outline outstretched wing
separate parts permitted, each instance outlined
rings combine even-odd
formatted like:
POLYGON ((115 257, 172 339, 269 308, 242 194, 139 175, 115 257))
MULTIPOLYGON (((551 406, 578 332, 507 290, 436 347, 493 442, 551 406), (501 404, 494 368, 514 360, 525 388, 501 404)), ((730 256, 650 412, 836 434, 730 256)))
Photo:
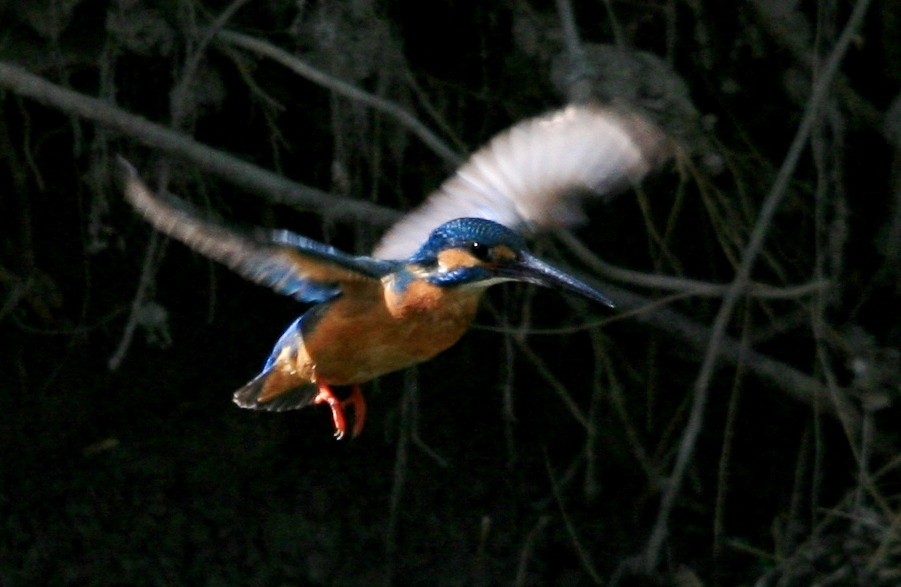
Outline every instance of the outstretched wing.
POLYGON ((570 225, 584 219, 578 196, 608 196, 618 190, 638 182, 653 168, 669 156, 669 148, 663 133, 648 121, 633 113, 594 106, 571 106, 562 110, 521 122, 494 138, 477 152, 450 178, 420 206, 394 225, 384 236, 372 256, 383 259, 405 259, 414 253, 436 227, 450 220, 463 217, 485 218, 515 229, 570 225))
POLYGON ((364 257, 351 256, 331 247, 284 230, 261 231, 257 234, 245 234, 215 222, 186 202, 156 195, 141 181, 133 167, 125 159, 119 158, 125 177, 125 197, 145 219, 158 230, 209 257, 226 265, 248 279, 270 287, 280 293, 307 302, 321 302, 338 295, 344 286, 354 282, 377 281, 395 269, 397 264, 364 257))

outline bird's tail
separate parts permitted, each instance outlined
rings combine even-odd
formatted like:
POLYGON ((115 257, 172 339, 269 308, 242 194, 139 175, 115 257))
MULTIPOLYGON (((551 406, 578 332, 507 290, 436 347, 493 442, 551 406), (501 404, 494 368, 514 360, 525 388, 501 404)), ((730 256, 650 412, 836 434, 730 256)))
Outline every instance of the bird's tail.
POLYGON ((233 398, 234 403, 243 408, 268 411, 283 411, 302 408, 312 404, 318 392, 317 386, 307 380, 281 370, 275 365, 264 371, 259 375, 234 393, 233 398))

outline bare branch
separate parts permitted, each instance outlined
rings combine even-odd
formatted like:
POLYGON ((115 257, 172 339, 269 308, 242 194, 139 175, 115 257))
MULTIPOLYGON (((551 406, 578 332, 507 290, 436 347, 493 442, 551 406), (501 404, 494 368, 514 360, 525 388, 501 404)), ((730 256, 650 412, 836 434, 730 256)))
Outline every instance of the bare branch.
POLYGON ((348 98, 359 102, 391 116, 416 135, 430 148, 444 160, 455 167, 464 162, 464 156, 456 152, 433 133, 412 114, 403 108, 392 102, 364 91, 346 82, 319 70, 267 41, 232 31, 224 30, 217 33, 217 38, 228 44, 247 49, 270 58, 303 77, 348 98))
POLYGON ((591 99, 591 79, 594 72, 588 60, 578 32, 578 28, 575 21, 575 17, 570 0, 557 0, 557 11, 561 22, 565 44, 569 62, 569 69, 566 87, 568 100, 577 103, 583 103, 591 99))
MULTIPOLYGON (((798 34, 798 23, 791 19, 803 17, 803 13, 792 8, 792 3, 769 0, 751 0, 750 4, 755 10, 763 27, 779 44, 790 52, 797 63, 813 75, 817 72, 817 61, 804 40, 804 36, 798 34)), ((882 131, 883 115, 874 105, 855 91, 847 77, 840 73, 833 78, 835 92, 845 108, 873 129, 882 131)))
POLYGON ((148 146, 189 161, 200 168, 252 192, 262 195, 271 202, 289 205, 301 209, 317 211, 332 220, 360 221, 379 226, 386 226, 400 217, 398 212, 367 202, 333 195, 290 180, 196 141, 192 138, 111 105, 99 99, 87 96, 55 84, 12 64, 0 62, 0 87, 62 111, 114 129, 148 146))
MULTIPOLYGON (((730 284, 718 284, 678 277, 653 274, 621 268, 605 262, 568 231, 559 231, 558 236, 579 258, 583 262, 601 275, 614 280, 631 285, 670 291, 687 295, 701 297, 719 297, 725 295, 730 288, 730 284)), ((828 289, 832 284, 829 280, 819 279, 801 285, 781 287, 749 282, 743 294, 749 297, 768 299, 788 299, 809 296, 828 289)))
POLYGON ((655 570, 659 562, 660 552, 668 532, 669 518, 702 427, 709 389, 732 313, 749 281, 750 274, 772 224, 773 218, 785 195, 792 176, 807 142, 823 101, 831 90, 839 65, 862 22, 869 6, 869 0, 859 0, 815 83, 798 130, 787 155, 770 191, 765 199, 736 275, 723 301, 714 323, 706 354, 694 387, 694 396, 690 418, 682 438, 672 476, 663 496, 657 520, 643 556, 644 570, 649 573, 655 570))

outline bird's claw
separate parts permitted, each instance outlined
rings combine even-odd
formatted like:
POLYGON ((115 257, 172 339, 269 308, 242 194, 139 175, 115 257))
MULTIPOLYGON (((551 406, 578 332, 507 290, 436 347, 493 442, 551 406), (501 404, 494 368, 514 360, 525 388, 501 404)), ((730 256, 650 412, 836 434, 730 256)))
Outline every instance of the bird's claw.
POLYGON ((366 404, 359 385, 353 386, 351 395, 345 400, 339 400, 334 394, 330 387, 321 383, 318 388, 318 393, 312 402, 316 404, 327 403, 331 410, 335 432, 334 437, 339 440, 345 436, 347 428, 344 407, 349 404, 354 408, 354 424, 352 432, 352 438, 357 437, 362 431, 366 416, 366 404))

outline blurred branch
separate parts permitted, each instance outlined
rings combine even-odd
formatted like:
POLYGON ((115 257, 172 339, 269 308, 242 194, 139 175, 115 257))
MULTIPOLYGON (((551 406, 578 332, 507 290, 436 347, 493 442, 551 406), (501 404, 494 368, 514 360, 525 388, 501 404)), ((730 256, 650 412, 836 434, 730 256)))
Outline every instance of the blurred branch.
MULTIPOLYGON (((742 350, 742 343, 725 334, 720 341, 718 350, 721 354, 721 358, 733 364, 742 364, 743 368, 768 382, 796 400, 826 412, 847 423, 852 431, 860 427, 860 415, 856 407, 844 396, 833 397, 828 387, 815 378, 787 364, 758 351, 748 349, 742 350)), ((618 312, 615 317, 582 326, 581 328, 602 326, 614 320, 635 319, 692 346, 698 350, 706 350, 709 346, 712 334, 711 328, 665 306, 665 300, 655 300, 606 283, 597 286, 616 301, 618 312)), ((530 330, 531 334, 560 334, 564 329, 530 330)))
POLYGON ((26 304, 32 312, 38 316, 43 323, 48 324, 53 321, 53 311, 61 306, 62 300, 57 283, 46 273, 35 267, 30 267, 30 274, 26 276, 13 272, 0 265, 0 285, 7 286, 8 294, 0 307, 0 322, 22 303, 26 304))
MULTIPOLYGON (((809 47, 804 42, 805 36, 798 34, 797 23, 791 19, 803 19, 805 15, 799 10, 792 10, 792 4, 780 0, 751 0, 750 4, 755 10, 763 27, 777 43, 789 51, 797 63, 801 66, 814 78, 818 73, 819 62, 809 47)), ((837 96, 848 111, 863 121, 869 127, 882 132, 883 115, 874 105, 857 93, 843 74, 837 73, 830 82, 837 96)))
POLYGON ((399 217, 398 212, 367 202, 333 195, 290 180, 196 141, 192 138, 111 105, 101 100, 87 96, 52 83, 17 66, 0 61, 0 87, 64 112, 116 129, 130 138, 174 156, 188 160, 199 168, 250 191, 261 195, 272 202, 315 211, 332 220, 363 221, 372 225, 387 226, 399 217))
MULTIPOLYGON (((793 174, 818 116, 821 105, 831 90, 838 68, 868 9, 870 0, 858 0, 834 48, 824 63, 817 78, 796 135, 771 189, 764 201, 736 275, 724 299, 714 322, 706 354, 694 386, 694 396, 690 417, 681 442, 671 478, 662 498, 658 516, 642 558, 643 571, 650 573, 657 569, 661 551, 668 532, 669 518, 701 430, 710 386, 733 311, 749 281, 751 271, 762 248, 776 212, 782 202, 793 174)), ((838 401, 838 395, 830 394, 832 402, 838 401)))
MULTIPOLYGON (((611 279, 631 285, 670 291, 698 297, 720 297, 728 292, 731 284, 718 284, 678 277, 653 274, 620 268, 605 262, 568 231, 559 231, 558 236, 584 263, 600 274, 611 279)), ((808 296, 829 288, 832 284, 829 280, 821 279, 795 286, 779 287, 756 283, 748 282, 746 291, 742 292, 746 297, 769 299, 788 299, 808 296)))
MULTIPOLYGON (((594 281, 596 285, 616 301, 618 312, 614 317, 574 327, 562 328, 494 327, 477 324, 474 328, 504 332, 552 335, 571 332, 577 329, 600 327, 614 320, 635 319, 702 351, 708 348, 711 338, 711 328, 694 320, 675 310, 665 307, 671 301, 689 296, 689 294, 679 294, 661 299, 653 299, 608 283, 594 281)), ((842 396, 833 397, 828 388, 817 379, 785 363, 758 351, 742 349, 741 342, 725 334, 718 345, 722 358, 732 364, 742 364, 745 369, 763 379, 795 400, 824 411, 849 424, 852 431, 858 429, 861 415, 851 402, 842 396)), ((569 399, 563 398, 578 422, 584 416, 577 407, 574 411, 569 399)), ((513 340, 526 351, 522 336, 518 336, 513 340)), ((591 283, 591 276, 581 276, 591 283)))
POLYGON ((458 166, 464 161, 465 157, 451 148, 413 115, 405 109, 390 101, 362 90, 344 81, 320 71, 295 56, 264 40, 232 31, 224 30, 217 33, 217 38, 228 44, 240 47, 268 57, 299 75, 350 99, 387 114, 394 118, 418 137, 439 156, 454 167, 458 166))
POLYGON ((153 231, 147 244, 141 274, 136 292, 132 300, 128 319, 116 349, 108 361, 107 366, 110 371, 116 371, 124 359, 139 324, 139 318, 145 305, 145 301, 152 286, 156 272, 157 256, 162 242, 159 231, 153 231))
POLYGON ((9 286, 9 292, 4 301, 0 307, 0 323, 6 315, 13 311, 20 301, 26 294, 30 286, 30 280, 26 279, 21 279, 6 270, 0 265, 0 282, 9 286))
MULTIPOLYGON (((190 88, 194 82, 202 60, 216 30, 224 26, 237 10, 249 0, 234 0, 217 18, 211 27, 203 34, 199 43, 187 56, 178 80, 170 94, 170 129, 175 132, 183 131, 186 126, 191 98, 190 88)), ((141 276, 131 306, 131 310, 118 346, 108 363, 109 370, 117 370, 125 357, 140 321, 140 317, 146 310, 153 287, 156 274, 161 258, 158 233, 154 231, 147 245, 141 276)), ((158 192, 165 193, 168 187, 170 166, 167 160, 158 174, 159 179, 158 192)))
POLYGON ((594 72, 588 60, 578 32, 574 14, 570 0, 557 0, 557 9, 569 62, 569 71, 566 86, 567 99, 571 102, 578 103, 587 102, 592 97, 591 82, 594 72))
MULTIPOLYGON (((202 34, 194 26, 190 29, 196 35, 189 35, 186 44, 187 54, 177 81, 170 93, 169 105, 170 115, 169 129, 173 132, 183 132, 186 126, 190 126, 196 111, 193 107, 191 89, 195 81, 207 48, 212 40, 216 30, 221 28, 247 0, 234 0, 217 18, 211 27, 202 34), (196 44, 190 42, 197 35, 201 38, 196 44)), ((108 364, 109 370, 116 370, 124 360, 142 316, 151 302, 152 292, 158 267, 161 261, 164 248, 160 246, 158 233, 154 232, 147 244, 142 271, 134 297, 131 303, 131 310, 118 345, 108 364)), ((171 163, 167 160, 162 163, 157 174, 158 178, 157 192, 164 193, 168 190, 171 163)), ((192 10, 189 22, 194 23, 192 10)))
MULTIPOLYGON (((609 400, 625 432, 625 439, 636 461, 640 466, 647 479, 649 486, 659 490, 663 485, 663 480, 653 460, 642 443, 638 429, 634 424, 628 413, 625 387, 618 379, 615 372, 614 363, 607 349, 599 339, 599 331, 595 330, 592 334, 592 340, 595 347, 595 355, 603 362, 603 371, 606 376, 607 382, 605 389, 609 395, 609 400)), ((588 468, 592 466, 592 452, 587 451, 588 468)))
POLYGON ((559 509, 567 532, 584 570, 586 571, 596 585, 600 585, 604 583, 601 579, 591 560, 591 557, 585 548, 582 544, 572 520, 568 514, 564 503, 562 497, 561 491, 548 457, 546 447, 543 447, 545 468, 552 487, 553 495, 559 509))
POLYGON ((210 44, 216 35, 231 19, 238 10, 250 0, 234 0, 204 31, 198 45, 186 59, 179 81, 171 93, 170 105, 172 120, 171 126, 175 129, 179 129, 186 111, 185 107, 187 103, 189 89, 194 80, 201 62, 205 54, 205 50, 210 44))
POLYGON ((414 419, 418 394, 418 370, 414 367, 404 372, 403 393, 400 404, 400 416, 398 420, 398 435, 393 473, 393 479, 389 503, 389 512, 384 539, 385 551, 388 558, 385 566, 388 575, 386 583, 393 584, 393 579, 397 566, 398 536, 398 529, 401 511, 401 501, 407 480, 410 441, 412 428, 418 424, 414 419))
POLYGON ((565 385, 558 379, 554 375, 552 371, 534 350, 527 344, 523 338, 517 337, 516 341, 520 349, 540 374, 556 393, 578 423, 587 430, 590 426, 589 420, 572 397, 568 392, 565 385))
POLYGON ((552 521, 552 517, 548 515, 540 515, 535 525, 530 531, 526 537, 520 554, 516 577, 514 581, 514 587, 525 587, 527 578, 528 565, 532 558, 536 543, 541 534, 547 526, 552 521))

